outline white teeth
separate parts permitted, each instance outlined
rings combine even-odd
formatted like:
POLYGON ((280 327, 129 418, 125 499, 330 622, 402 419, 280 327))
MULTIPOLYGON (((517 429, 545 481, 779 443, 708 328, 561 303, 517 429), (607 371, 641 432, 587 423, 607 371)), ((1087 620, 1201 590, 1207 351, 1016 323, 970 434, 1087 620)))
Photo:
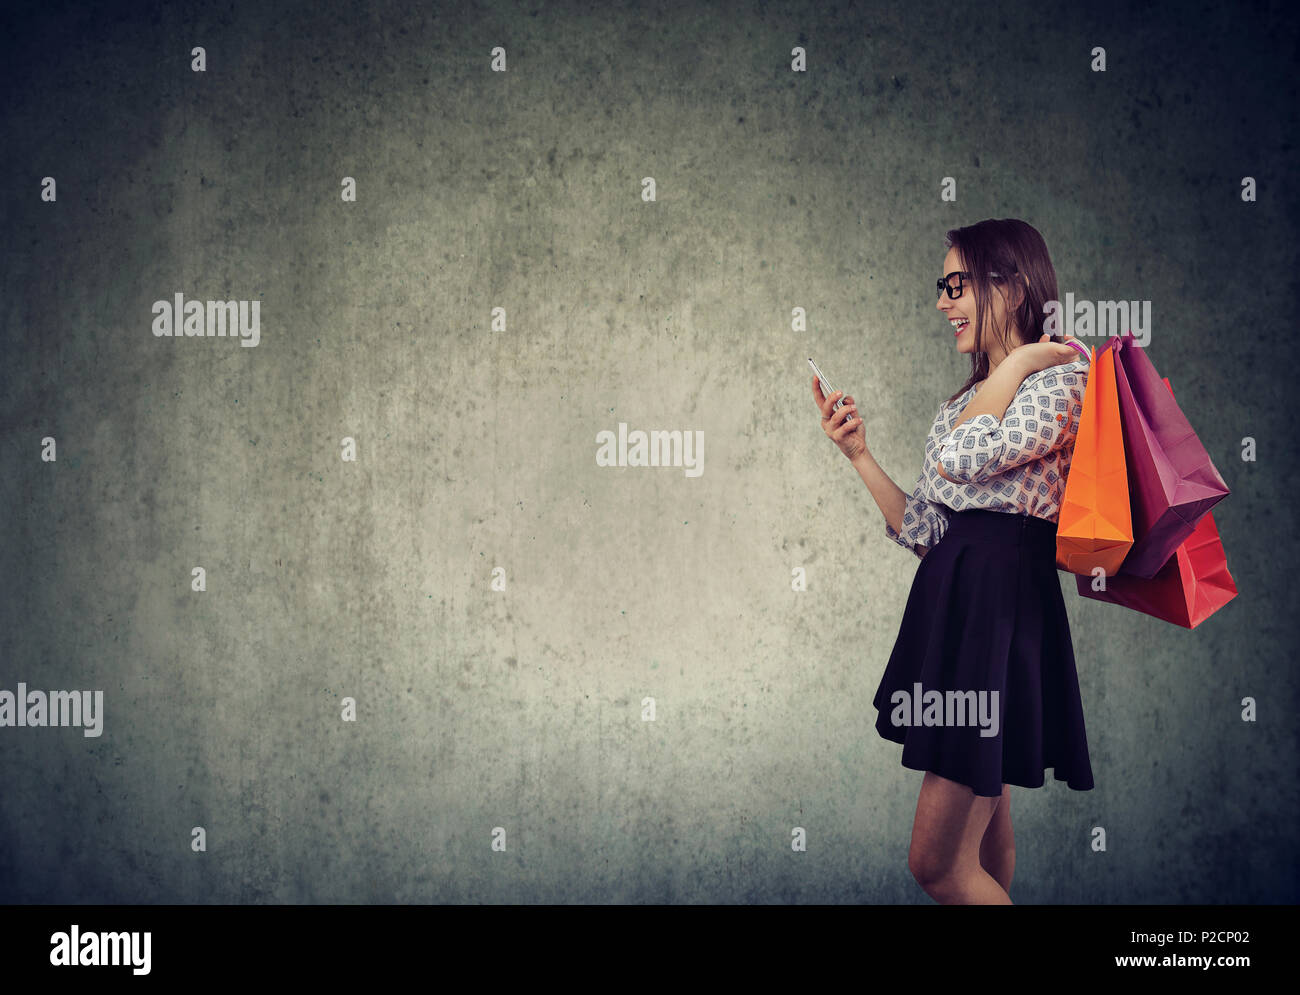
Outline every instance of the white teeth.
POLYGON ((954 327, 958 327, 964 325, 968 323, 969 319, 951 319, 950 324, 954 327))

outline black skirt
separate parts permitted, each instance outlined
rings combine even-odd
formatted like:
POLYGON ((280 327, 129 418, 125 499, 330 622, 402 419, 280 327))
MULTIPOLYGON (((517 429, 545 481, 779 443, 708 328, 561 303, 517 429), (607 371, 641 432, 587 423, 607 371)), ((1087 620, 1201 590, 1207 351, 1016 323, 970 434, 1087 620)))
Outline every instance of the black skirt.
POLYGON ((1003 784, 1041 788, 1046 768, 1075 791, 1094 788, 1069 625, 1055 565, 1055 524, 1032 516, 978 509, 950 513, 946 533, 918 564, 899 632, 874 701, 879 735, 903 746, 901 762, 905 768, 930 771, 970 787, 977 796, 1000 796, 1003 784))

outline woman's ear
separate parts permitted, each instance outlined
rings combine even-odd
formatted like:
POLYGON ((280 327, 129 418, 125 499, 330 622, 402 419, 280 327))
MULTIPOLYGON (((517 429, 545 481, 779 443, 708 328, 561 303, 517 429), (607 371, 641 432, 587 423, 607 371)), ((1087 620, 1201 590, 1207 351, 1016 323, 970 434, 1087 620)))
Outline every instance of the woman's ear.
POLYGON ((1008 313, 1013 313, 1018 309, 1025 298, 1028 284, 1022 284, 1023 274, 1019 280, 1015 279, 1006 280, 999 285, 995 284, 992 289, 1000 295, 1008 313))
POLYGON ((1029 288, 1027 277, 1022 273, 1018 273, 1019 279, 1013 282, 1013 293, 1012 310, 1018 309, 1027 296, 1029 288))

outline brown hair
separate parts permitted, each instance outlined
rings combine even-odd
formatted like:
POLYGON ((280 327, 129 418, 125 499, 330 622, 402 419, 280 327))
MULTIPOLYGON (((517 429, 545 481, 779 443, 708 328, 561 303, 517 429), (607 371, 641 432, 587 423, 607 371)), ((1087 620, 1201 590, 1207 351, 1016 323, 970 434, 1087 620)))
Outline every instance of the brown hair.
POLYGON ((1035 228, 1018 219, 988 219, 972 225, 947 231, 945 238, 945 247, 957 249, 962 259, 962 268, 971 275, 967 285, 973 284, 976 306, 971 375, 966 382, 948 401, 952 402, 989 374, 984 323, 990 309, 992 287, 996 284, 1007 288, 1007 304, 1011 304, 1010 281, 1019 280, 1024 295, 1019 307, 1008 311, 1007 327, 992 330, 1007 352, 1021 344, 1037 341, 1043 333, 1045 302, 1058 299, 1057 279, 1044 239, 1035 228))

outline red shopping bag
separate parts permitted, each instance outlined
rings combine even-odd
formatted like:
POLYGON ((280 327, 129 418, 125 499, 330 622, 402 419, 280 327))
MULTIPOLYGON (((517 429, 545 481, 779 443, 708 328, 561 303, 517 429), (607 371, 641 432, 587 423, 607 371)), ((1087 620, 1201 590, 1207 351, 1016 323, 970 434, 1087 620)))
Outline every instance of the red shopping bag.
MULTIPOLYGON (((1104 578, 1105 591, 1093 590, 1093 584, 1102 580, 1076 575, 1077 590, 1081 596, 1122 606, 1190 629, 1194 628, 1237 595, 1238 591, 1227 567, 1226 556, 1212 513, 1207 512, 1200 519, 1190 535, 1175 550, 1173 554, 1151 579, 1122 573, 1104 578)), ((1172 395, 1168 379, 1162 380, 1172 395)))

